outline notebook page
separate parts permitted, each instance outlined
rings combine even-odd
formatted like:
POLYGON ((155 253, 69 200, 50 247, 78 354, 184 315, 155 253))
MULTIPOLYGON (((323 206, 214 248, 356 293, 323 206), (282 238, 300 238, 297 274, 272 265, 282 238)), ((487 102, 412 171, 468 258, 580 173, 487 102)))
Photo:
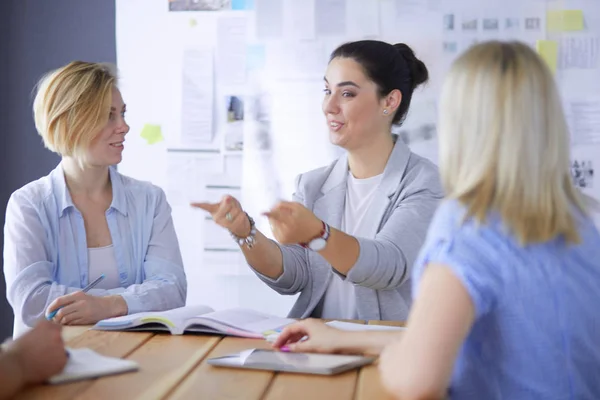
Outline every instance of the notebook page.
POLYGON ((143 323, 147 322, 150 320, 163 322, 169 326, 183 326, 183 321, 191 317, 208 313, 213 311, 213 309, 207 306, 199 305, 194 306, 188 306, 160 312, 144 312, 106 319, 98 322, 97 327, 108 326, 116 327, 121 326, 128 326, 132 324, 143 323))
POLYGON ((134 361, 103 356, 88 348, 82 348, 80 349, 68 349, 69 355, 69 359, 67 364, 61 373, 50 378, 48 383, 56 384, 116 374, 139 370, 138 364, 134 361))
POLYGON ((258 334, 284 326, 295 321, 291 319, 278 317, 258 312, 253 310, 240 308, 233 308, 235 309, 222 310, 207 314, 201 317, 204 319, 209 319, 229 326, 258 334))

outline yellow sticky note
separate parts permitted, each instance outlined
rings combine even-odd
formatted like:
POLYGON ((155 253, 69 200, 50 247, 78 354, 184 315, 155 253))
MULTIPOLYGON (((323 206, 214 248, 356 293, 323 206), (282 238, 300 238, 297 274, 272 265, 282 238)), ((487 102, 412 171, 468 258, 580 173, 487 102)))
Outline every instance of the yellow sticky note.
POLYGON ((536 44, 536 48, 538 53, 545 61, 548 65, 552 72, 555 73, 557 68, 558 56, 558 42, 550 40, 538 40, 536 44))
POLYGON ((145 124, 140 134, 141 137, 147 141, 147 143, 151 145, 159 142, 164 140, 162 133, 161 126, 159 125, 145 124))
POLYGON ((582 10, 552 10, 547 12, 547 31, 552 32, 579 31, 584 30, 584 15, 582 10))

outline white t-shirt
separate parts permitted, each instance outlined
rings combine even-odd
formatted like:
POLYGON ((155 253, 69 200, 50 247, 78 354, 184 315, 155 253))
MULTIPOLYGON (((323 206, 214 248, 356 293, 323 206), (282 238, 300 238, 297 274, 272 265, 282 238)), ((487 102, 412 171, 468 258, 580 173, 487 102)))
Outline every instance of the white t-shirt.
POLYGON ((95 286, 95 288, 108 290, 121 287, 114 249, 112 244, 108 246, 95 248, 88 248, 89 282, 92 282, 104 273, 105 278, 95 286))
MULTIPOLYGON (((349 235, 371 239, 374 238, 371 232, 370 226, 373 221, 366 221, 365 216, 384 174, 364 179, 357 179, 349 172, 347 182, 347 187, 344 212, 341 224, 341 230, 349 235)), ((322 302, 322 309, 321 318, 334 319, 357 319, 357 313, 355 291, 354 284, 348 281, 344 281, 340 276, 332 271, 332 276, 322 302)))

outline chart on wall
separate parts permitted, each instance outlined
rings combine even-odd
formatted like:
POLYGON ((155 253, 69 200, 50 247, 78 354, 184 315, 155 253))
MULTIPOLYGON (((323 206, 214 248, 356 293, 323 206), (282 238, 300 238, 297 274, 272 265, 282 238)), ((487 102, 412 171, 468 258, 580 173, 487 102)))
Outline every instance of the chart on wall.
POLYGON ((350 40, 370 39, 407 43, 428 66, 431 81, 415 93, 409 114, 403 125, 392 129, 416 153, 437 162, 437 120, 439 92, 446 72, 458 55, 472 45, 485 40, 521 40, 537 50, 553 70, 562 96, 572 144, 571 172, 576 185, 587 194, 600 198, 600 183, 596 169, 600 164, 600 0, 591 0, 351 0, 116 0, 117 54, 121 88, 128 107, 128 121, 131 127, 120 171, 135 178, 151 181, 164 189, 171 206, 188 278, 188 303, 205 303, 217 309, 242 305, 284 315, 296 297, 278 295, 261 282, 248 267, 236 243, 202 211, 189 207, 191 201, 218 201, 225 195, 236 196, 264 234, 271 236, 268 221, 261 215, 280 199, 291 199, 297 174, 328 164, 341 154, 341 149, 331 146, 321 107, 323 96, 323 77, 332 49, 350 40))

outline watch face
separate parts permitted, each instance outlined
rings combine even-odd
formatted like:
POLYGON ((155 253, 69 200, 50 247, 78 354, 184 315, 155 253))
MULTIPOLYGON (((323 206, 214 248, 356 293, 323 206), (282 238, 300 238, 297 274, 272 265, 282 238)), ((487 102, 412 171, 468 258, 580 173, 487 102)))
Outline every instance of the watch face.
POLYGON ((327 243, 325 239, 321 238, 316 238, 311 241, 308 246, 311 250, 315 251, 319 251, 325 248, 326 244, 327 243))

